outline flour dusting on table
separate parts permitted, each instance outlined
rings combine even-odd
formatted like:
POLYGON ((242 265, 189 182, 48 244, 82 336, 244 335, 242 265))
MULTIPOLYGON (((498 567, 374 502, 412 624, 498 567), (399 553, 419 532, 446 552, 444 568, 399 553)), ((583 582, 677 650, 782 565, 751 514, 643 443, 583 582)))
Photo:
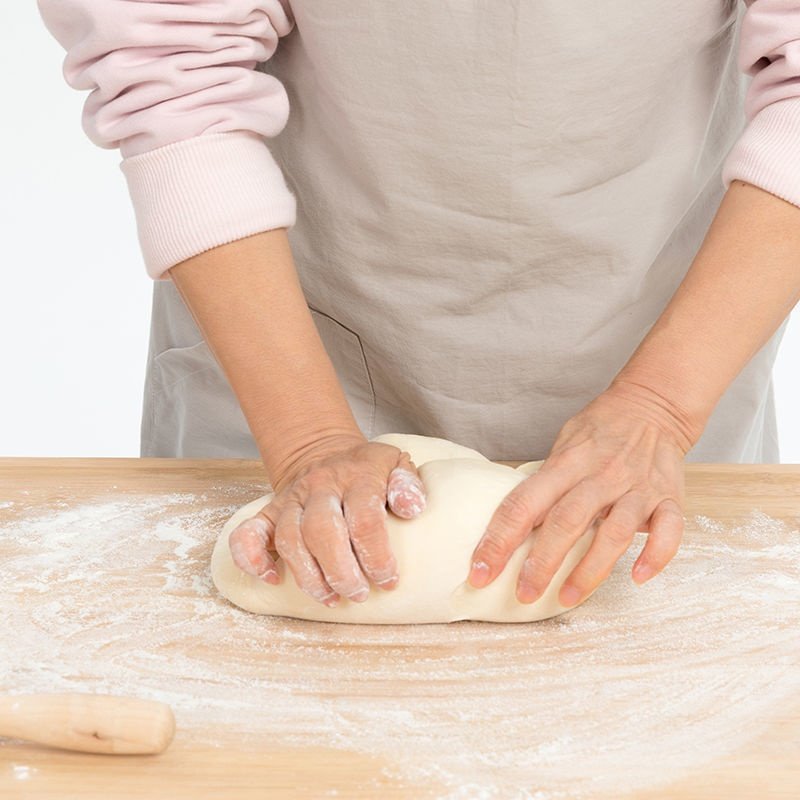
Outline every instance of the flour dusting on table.
POLYGON ((342 625, 249 615, 218 597, 207 572, 212 547, 222 523, 253 494, 228 491, 229 505, 210 504, 203 494, 174 494, 157 497, 115 493, 72 508, 64 500, 21 521, 0 515, 0 557, 6 597, 0 609, 0 691, 92 691, 129 694, 169 702, 175 711, 180 736, 216 746, 235 732, 238 747, 256 749, 271 741, 287 745, 341 748, 387 759, 386 777, 419 787, 417 797, 550 799, 612 795, 674 779, 744 745, 800 691, 800 532, 756 510, 734 528, 705 517, 689 518, 683 547, 665 573, 639 589, 628 578, 642 535, 604 586, 581 607, 553 620, 527 624, 459 623, 411 626, 342 625), (429 793, 421 783, 437 783, 445 788, 429 793))

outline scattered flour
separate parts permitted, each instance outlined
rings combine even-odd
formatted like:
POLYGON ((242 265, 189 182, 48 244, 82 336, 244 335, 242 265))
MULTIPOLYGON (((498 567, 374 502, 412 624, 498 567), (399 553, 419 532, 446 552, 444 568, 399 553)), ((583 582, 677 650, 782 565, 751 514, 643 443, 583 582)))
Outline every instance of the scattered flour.
POLYGON ((0 612, 0 691, 91 691, 131 694, 169 702, 184 736, 216 747, 234 731, 240 748, 257 748, 273 738, 286 745, 335 747, 380 756, 394 765, 386 776, 420 788, 417 797, 550 799, 622 793, 673 779, 735 750, 757 734, 800 689, 800 532, 756 510, 735 528, 701 516, 689 520, 683 547, 665 573, 639 589, 628 575, 643 536, 622 560, 606 584, 584 605, 556 619, 527 624, 459 623, 411 626, 356 626, 254 616, 233 607, 216 594, 208 573, 209 556, 222 523, 254 493, 243 489, 222 506, 202 494, 174 494, 157 497, 114 493, 76 507, 63 500, 18 522, 0 514, 0 558, 5 596, 0 612), (445 795, 426 794, 421 784, 435 781, 448 788, 445 795))

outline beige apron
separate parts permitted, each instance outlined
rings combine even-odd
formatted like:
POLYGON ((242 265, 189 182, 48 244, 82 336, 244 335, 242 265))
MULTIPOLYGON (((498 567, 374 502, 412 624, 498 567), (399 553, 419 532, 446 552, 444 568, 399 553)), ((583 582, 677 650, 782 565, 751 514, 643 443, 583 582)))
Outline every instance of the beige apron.
MULTIPOLYGON (((297 199, 298 219, 289 236, 306 299, 365 436, 395 431, 446 437, 498 459, 543 459, 564 422, 606 387, 652 325, 689 267, 722 197, 721 163, 743 128, 742 101, 746 84, 735 65, 738 6, 736 0, 647 0, 605 3, 540 0, 387 3, 370 0, 292 0, 296 26, 261 69, 282 79, 292 108, 285 131, 267 141, 297 199)), ((173 285, 156 281, 142 427, 143 456, 259 457, 239 405, 173 285)), ((771 370, 783 327, 745 368, 721 399, 690 461, 778 461, 771 370)))

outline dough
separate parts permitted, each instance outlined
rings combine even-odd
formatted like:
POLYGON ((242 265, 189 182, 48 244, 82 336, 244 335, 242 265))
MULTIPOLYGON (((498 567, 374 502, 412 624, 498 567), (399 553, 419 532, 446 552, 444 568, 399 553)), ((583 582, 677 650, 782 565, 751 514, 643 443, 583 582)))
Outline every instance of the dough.
POLYGON ((563 582, 591 544, 596 528, 590 528, 574 545, 543 595, 531 604, 520 603, 515 596, 517 576, 532 542, 532 535, 517 548, 501 574, 490 585, 477 590, 466 582, 473 550, 501 499, 516 485, 538 469, 542 461, 529 462, 516 469, 490 461, 476 451, 442 439, 406 434, 384 434, 373 439, 407 450, 418 467, 427 491, 427 508, 414 520, 403 520, 389 512, 387 519, 388 536, 398 564, 399 580, 396 589, 385 591, 371 584, 368 599, 360 604, 343 596, 335 609, 326 607, 300 590, 281 558, 276 564, 283 581, 277 585, 268 584, 240 570, 233 561, 228 545, 229 533, 242 521, 252 516, 272 498, 269 494, 243 506, 224 525, 211 557, 211 574, 218 591, 231 602, 251 612, 324 621, 355 623, 435 623, 463 620, 518 622, 546 619, 566 611, 556 598, 563 582))

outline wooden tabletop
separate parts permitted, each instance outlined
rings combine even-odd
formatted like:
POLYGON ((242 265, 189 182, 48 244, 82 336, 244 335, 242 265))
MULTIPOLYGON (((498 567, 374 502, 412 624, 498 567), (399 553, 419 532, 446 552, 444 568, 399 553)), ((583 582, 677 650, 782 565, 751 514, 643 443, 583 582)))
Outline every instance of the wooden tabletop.
POLYGON ((622 569, 584 605, 555 621, 517 625, 465 623, 437 626, 346 626, 250 616, 217 597, 207 578, 207 559, 218 531, 233 509, 264 493, 267 485, 259 462, 241 460, 0 458, 0 563, 7 600, 0 617, 0 690, 11 692, 56 690, 108 691, 121 688, 177 705, 178 731, 169 751, 156 757, 79 755, 0 738, 0 798, 101 798, 537 797, 719 798, 800 798, 800 606, 792 607, 800 539, 800 465, 687 465, 686 553, 647 589, 632 589, 622 569), (682 665, 691 688, 682 711, 649 697, 606 696, 606 675, 635 690, 659 686, 649 676, 662 670, 672 696, 680 694, 682 665), (757 542, 755 569, 786 589, 781 601, 746 592, 747 542, 757 542), (490 679, 494 696, 505 698, 485 724, 464 699, 487 700, 474 684, 490 679), (499 749, 527 738, 553 747, 524 751, 532 764, 504 762, 499 749), (584 730, 570 709, 578 691, 587 692, 585 715, 594 727, 595 751, 581 743, 584 730), (51 572, 36 577, 35 565, 47 562, 47 540, 58 539, 51 572), (464 761, 464 786, 454 779, 455 748, 476 758, 464 761), (405 698, 381 731, 379 705, 405 698), (724 548, 731 552, 734 589, 725 596, 724 548), (683 662, 671 647, 658 648, 657 627, 687 655, 683 662), (737 691, 760 669, 757 692, 738 699, 737 691), (598 760, 596 784, 583 771, 579 757, 598 760), (738 612, 753 634, 733 644, 738 612), (163 620, 135 616, 137 601, 143 609, 163 609, 163 620), (547 671, 562 662, 575 665, 575 679, 547 671), (590 695, 582 677, 594 662, 598 682, 590 695), (102 532, 135 537, 136 547, 102 538, 102 532), (693 575, 714 586, 714 597, 702 595, 693 575), (75 535, 86 534, 86 549, 80 561, 75 535), (434 726, 443 740, 424 739, 426 725, 434 726), (131 532, 126 521, 134 511, 142 529, 131 532), (135 553, 127 567, 117 563, 121 551, 135 553), (238 685, 226 672, 233 663, 241 671, 238 685), (253 631, 264 631, 264 641, 253 643, 253 631), (281 721, 270 720, 270 708, 280 710, 281 721), (193 706, 186 685, 196 688, 193 706), (713 638, 728 624, 726 638, 713 638))

